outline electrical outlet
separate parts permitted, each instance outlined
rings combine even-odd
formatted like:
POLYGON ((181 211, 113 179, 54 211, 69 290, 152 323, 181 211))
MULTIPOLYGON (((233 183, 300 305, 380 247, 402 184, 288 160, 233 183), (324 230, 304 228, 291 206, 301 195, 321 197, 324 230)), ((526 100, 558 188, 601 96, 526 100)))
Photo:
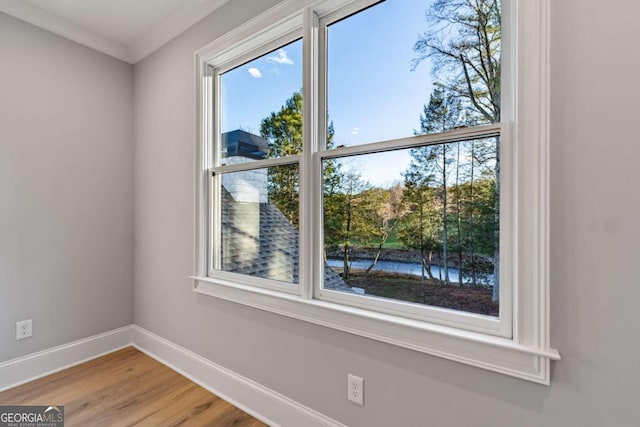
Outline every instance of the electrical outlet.
POLYGON ((27 319, 29 320, 20 321, 16 323, 16 340, 20 340, 28 338, 32 336, 32 319, 27 319))
POLYGON ((361 378, 351 374, 348 374, 348 400, 362 406, 364 405, 363 401, 364 389, 363 378, 361 378))

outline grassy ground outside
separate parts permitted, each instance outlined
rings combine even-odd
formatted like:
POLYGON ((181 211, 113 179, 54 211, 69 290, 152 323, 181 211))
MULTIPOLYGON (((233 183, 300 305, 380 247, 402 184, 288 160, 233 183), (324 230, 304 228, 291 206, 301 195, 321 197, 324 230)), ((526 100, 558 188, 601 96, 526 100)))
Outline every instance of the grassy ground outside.
MULTIPOLYGON (((363 270, 352 269, 350 273, 350 278, 347 285, 364 289, 366 295, 381 297, 445 308, 497 317, 499 313, 499 304, 492 302, 492 291, 491 287, 465 285, 461 286, 457 283, 449 285, 444 285, 437 281, 431 281, 427 279, 424 286, 421 282, 421 277, 407 274, 379 271, 371 271, 367 273, 363 270)), ((341 269, 335 269, 341 274, 341 269)))
POLYGON ((385 242, 383 247, 385 248, 392 249, 405 249, 406 247, 399 239, 396 231, 394 228, 389 234, 385 242))
MULTIPOLYGON (((399 240, 396 230, 392 230, 385 241, 383 247, 385 249, 404 249, 408 248, 399 240)), ((362 247, 374 249, 378 247, 375 244, 368 241, 364 242, 355 239, 351 242, 354 247, 362 247)))

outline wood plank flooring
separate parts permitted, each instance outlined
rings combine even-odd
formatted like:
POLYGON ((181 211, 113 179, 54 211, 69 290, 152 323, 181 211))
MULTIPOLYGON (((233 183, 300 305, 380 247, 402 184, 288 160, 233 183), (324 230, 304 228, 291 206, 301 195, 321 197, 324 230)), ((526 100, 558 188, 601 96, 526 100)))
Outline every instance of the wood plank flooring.
POLYGON ((210 426, 259 427, 266 425, 221 399, 162 364, 133 348, 121 350, 0 393, 0 405, 65 405, 65 426, 154 426, 210 426))

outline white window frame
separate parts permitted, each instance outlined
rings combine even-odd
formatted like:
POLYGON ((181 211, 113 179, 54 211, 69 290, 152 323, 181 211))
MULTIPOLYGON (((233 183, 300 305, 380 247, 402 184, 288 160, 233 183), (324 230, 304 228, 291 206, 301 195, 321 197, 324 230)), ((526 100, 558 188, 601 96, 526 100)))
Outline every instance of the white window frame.
POLYGON ((321 236, 321 219, 320 160, 363 151, 358 146, 326 151, 317 146, 326 126, 317 111, 326 111, 323 62, 319 57, 319 47, 323 44, 322 18, 333 20, 377 2, 373 0, 291 0, 284 1, 197 51, 195 55, 198 122, 196 177, 194 291, 343 331, 543 384, 550 384, 550 361, 561 358, 549 343, 549 211, 549 152, 548 115, 549 31, 548 24, 549 0, 503 0, 503 75, 512 76, 503 82, 503 123, 380 143, 367 147, 368 153, 429 143, 469 140, 478 135, 497 134, 509 143, 501 143, 501 252, 501 284, 500 319, 432 307, 422 308, 415 315, 400 302, 387 306, 367 297, 356 297, 322 289, 321 236), (250 163, 249 169, 255 168, 258 162, 265 164, 298 163, 301 171, 299 287, 279 282, 209 269, 214 240, 209 235, 210 225, 216 222, 216 209, 210 209, 216 170, 224 172, 228 166, 220 166, 214 155, 217 104, 213 95, 216 70, 224 70, 252 59, 300 36, 300 30, 303 36, 304 138, 303 154, 293 159, 268 159, 250 163))

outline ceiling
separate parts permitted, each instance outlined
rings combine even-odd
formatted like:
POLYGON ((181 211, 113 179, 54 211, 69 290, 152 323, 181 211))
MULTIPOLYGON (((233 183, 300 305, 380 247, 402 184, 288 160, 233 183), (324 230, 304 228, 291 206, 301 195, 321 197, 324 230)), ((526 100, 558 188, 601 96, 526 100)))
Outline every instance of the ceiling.
POLYGON ((0 11, 117 58, 133 64, 139 61, 194 24, 230 0, 0 0, 0 11))

